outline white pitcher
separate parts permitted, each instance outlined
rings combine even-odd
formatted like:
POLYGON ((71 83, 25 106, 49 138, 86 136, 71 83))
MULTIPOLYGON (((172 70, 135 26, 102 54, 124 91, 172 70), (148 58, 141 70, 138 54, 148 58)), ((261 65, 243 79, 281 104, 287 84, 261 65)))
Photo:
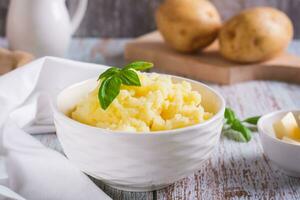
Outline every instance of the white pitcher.
POLYGON ((63 57, 65 54, 68 47, 72 35, 78 27, 83 17, 87 7, 87 0, 79 0, 78 7, 71 21, 66 7, 65 0, 11 0, 10 2, 7 20, 6 34, 8 39, 9 45, 12 50, 21 50, 33 53, 36 57, 47 56, 54 56, 63 57))

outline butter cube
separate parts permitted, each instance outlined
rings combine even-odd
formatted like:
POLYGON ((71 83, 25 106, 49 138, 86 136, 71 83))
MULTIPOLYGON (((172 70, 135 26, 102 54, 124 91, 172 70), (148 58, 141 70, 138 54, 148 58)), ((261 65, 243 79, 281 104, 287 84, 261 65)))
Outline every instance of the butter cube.
POLYGON ((300 129, 298 126, 298 124, 295 117, 294 117, 293 113, 289 112, 279 121, 275 122, 273 125, 276 135, 277 138, 281 139, 285 136, 291 139, 296 140, 300 140, 300 129))

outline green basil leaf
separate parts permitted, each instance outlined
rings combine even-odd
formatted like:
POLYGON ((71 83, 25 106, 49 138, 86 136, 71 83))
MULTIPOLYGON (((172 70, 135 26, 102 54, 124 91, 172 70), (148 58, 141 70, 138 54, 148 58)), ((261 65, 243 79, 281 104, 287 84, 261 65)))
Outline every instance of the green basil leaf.
POLYGON ((261 116, 254 116, 256 117, 251 117, 244 120, 242 121, 245 122, 246 122, 250 124, 257 125, 257 123, 261 116))
POLYGON ((243 135, 247 142, 251 140, 251 131, 240 122, 239 120, 235 119, 232 124, 231 126, 231 130, 232 129, 239 132, 243 135))
POLYGON ((153 67, 153 63, 141 61, 135 61, 137 62, 133 62, 129 64, 124 67, 124 70, 131 69, 137 70, 140 71, 152 68, 153 67))
POLYGON ((234 111, 231 109, 227 107, 226 109, 225 107, 225 112, 224 117, 225 117, 227 121, 226 122, 230 124, 231 124, 235 121, 236 117, 234 111))
POLYGON ((246 122, 242 122, 242 124, 246 127, 252 132, 257 132, 258 131, 257 126, 258 125, 251 124, 246 122))
POLYGON ((119 73, 120 69, 119 69, 115 67, 112 67, 106 70, 106 71, 101 74, 100 75, 98 79, 99 80, 104 79, 102 78, 107 78, 118 73, 119 73))
POLYGON ((223 135, 229 139, 239 142, 247 142, 247 141, 241 132, 230 129, 223 131, 223 135))
POLYGON ((136 72, 132 70, 128 69, 126 70, 122 70, 120 74, 119 75, 120 79, 121 77, 122 82, 124 85, 141 86, 141 84, 138 76, 136 72))
POLYGON ((102 82, 98 92, 98 99, 102 108, 102 109, 106 110, 108 107, 118 95, 120 91, 120 88, 122 81, 118 76, 111 76, 111 77, 104 79, 102 82))

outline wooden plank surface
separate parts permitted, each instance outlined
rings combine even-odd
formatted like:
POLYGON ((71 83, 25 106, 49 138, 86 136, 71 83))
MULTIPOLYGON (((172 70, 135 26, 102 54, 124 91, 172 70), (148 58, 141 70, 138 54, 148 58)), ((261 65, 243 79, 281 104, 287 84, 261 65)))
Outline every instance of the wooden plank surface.
MULTIPOLYGON (((300 199, 300 179, 288 177, 279 169, 275 166, 264 156, 257 132, 253 139, 248 144, 241 144, 222 138, 219 146, 212 157, 207 164, 194 174, 178 182, 166 189, 158 191, 158 199, 254 199, 300 199)), ((263 114, 275 110, 283 108, 300 108, 300 89, 299 85, 291 85, 282 83, 256 81, 230 86, 213 86, 219 90, 226 99, 229 106, 236 110, 239 116, 244 117, 263 114)))
MULTIPOLYGON (((258 133, 255 133, 253 139, 248 143, 238 143, 222 138, 220 142, 212 156, 205 165, 199 167, 200 170, 166 188, 154 192, 142 193, 124 192, 109 188, 101 183, 96 183, 100 187, 112 197, 117 200, 121 199, 148 200, 157 199, 161 200, 178 199, 182 200, 205 199, 300 199, 300 179, 286 176, 281 170, 274 165, 264 156, 258 133)), ((228 106, 232 107, 240 117, 245 117, 267 113, 274 110, 290 108, 300 108, 300 85, 290 84, 280 82, 268 81, 253 81, 229 86, 210 85, 222 93, 226 100, 228 106)), ((98 63, 107 63, 111 65, 119 65, 123 63, 122 57, 122 53, 126 39, 112 40, 82 39, 84 40, 74 40, 71 45, 69 56, 74 59, 88 61, 98 63)), ((61 148, 54 134, 35 136, 46 145, 57 150, 61 151, 61 148)), ((290 46, 289 51, 300 55, 300 41, 295 41, 290 46)), ((0 40, 0 45, 6 46, 5 41, 0 40)))
MULTIPOLYGON (((90 0, 88 6, 88 10, 78 30, 75 35, 83 37, 91 36, 96 37, 132 37, 142 35, 155 29, 154 14, 154 9, 164 0, 90 0)), ((211 0, 216 6, 224 20, 230 17, 243 9, 255 6, 274 6, 286 12, 292 19, 295 25, 295 33, 296 38, 300 38, 300 23, 298 23, 300 16, 300 0, 211 0)), ((5 24, 9 0, 0 0, 0 35, 5 35, 5 24)), ((73 13, 77 6, 78 0, 66 0, 71 13, 73 13)))

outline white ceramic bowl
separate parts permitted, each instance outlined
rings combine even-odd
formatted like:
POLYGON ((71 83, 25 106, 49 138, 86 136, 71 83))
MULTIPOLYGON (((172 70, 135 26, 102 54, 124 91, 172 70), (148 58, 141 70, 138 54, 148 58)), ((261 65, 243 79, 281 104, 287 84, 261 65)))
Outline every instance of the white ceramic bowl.
POLYGON ((185 80, 191 83, 194 90, 200 91, 202 95, 202 104, 206 110, 215 114, 211 119, 203 123, 188 127, 167 131, 162 131, 151 133, 118 132, 94 127, 79 123, 65 115, 76 105, 80 99, 96 87, 97 83, 96 79, 88 80, 71 86, 63 90, 57 97, 57 103, 54 107, 54 119, 58 138, 67 157, 84 172, 93 177, 100 180, 113 187, 124 190, 133 191, 149 191, 158 189, 170 184, 192 173, 200 168, 203 161, 207 160, 219 140, 223 122, 223 115, 225 107, 224 99, 215 91, 202 83, 174 76, 173 81, 180 81, 185 80))
POLYGON ((282 110, 280 111, 272 112, 272 113, 265 115, 259 120, 258 124, 258 128, 260 135, 261 140, 265 155, 274 163, 285 171, 288 175, 293 176, 300 177, 300 146, 298 145, 289 143, 276 138, 274 129, 273 128, 273 123, 283 118, 283 116, 289 112, 291 112, 298 116, 300 115, 300 111, 292 110, 282 110))

